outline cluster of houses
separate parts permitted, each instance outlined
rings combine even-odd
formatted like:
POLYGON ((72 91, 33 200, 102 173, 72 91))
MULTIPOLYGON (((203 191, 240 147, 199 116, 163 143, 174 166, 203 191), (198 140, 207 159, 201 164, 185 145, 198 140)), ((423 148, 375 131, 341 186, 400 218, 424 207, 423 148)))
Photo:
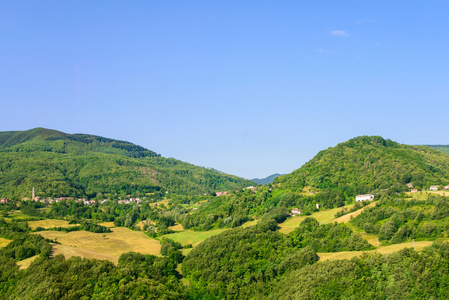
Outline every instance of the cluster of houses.
POLYGON ((98 201, 98 203, 102 204, 108 202, 106 201, 110 201, 108 199, 98 200, 90 200, 84 198, 76 199, 72 198, 74 197, 70 197, 50 198, 51 197, 46 198, 34 197, 32 199, 28 198, 22 198, 22 201, 30 201, 28 200, 38 201, 42 203, 49 204, 56 203, 60 202, 64 200, 74 200, 75 202, 82 203, 86 205, 89 205, 94 204, 98 201))
POLYGON ((129 198, 131 199, 120 200, 119 199, 118 204, 129 204, 136 203, 140 203, 143 201, 139 198, 129 198))
MULTIPOLYGON (((245 190, 250 190, 254 193, 256 193, 257 189, 257 187, 251 186, 247 187, 242 189, 245 190)), ((219 192, 216 192, 215 195, 218 196, 222 196, 227 195, 230 193, 227 191, 223 191, 219 192)), ((238 191, 239 190, 235 191, 238 192, 238 191)), ((206 195, 208 194, 203 194, 206 195)))
MULTIPOLYGON (((411 188, 410 192, 413 193, 415 193, 419 191, 418 189, 414 188, 413 189, 413 184, 408 182, 407 187, 411 188)), ((429 190, 432 191, 438 191, 440 187, 439 185, 433 185, 429 187, 429 190)), ((449 190, 449 185, 447 185, 442 188, 444 190, 449 190)))

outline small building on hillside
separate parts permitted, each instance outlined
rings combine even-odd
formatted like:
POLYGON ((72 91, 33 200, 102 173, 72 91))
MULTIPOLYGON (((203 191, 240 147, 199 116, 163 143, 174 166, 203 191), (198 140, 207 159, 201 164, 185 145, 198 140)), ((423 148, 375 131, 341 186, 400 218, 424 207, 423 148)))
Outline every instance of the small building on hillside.
POLYGON ((291 211, 290 215, 293 216, 295 216, 303 213, 302 212, 301 210, 297 208, 293 208, 291 211))
POLYGON ((4 198, 2 199, 0 199, 0 203, 5 204, 9 203, 8 202, 8 199, 4 198))
POLYGON ((356 197, 356 201, 361 201, 374 200, 374 195, 372 194, 366 194, 362 195, 357 195, 356 197))
POLYGON ((418 189, 410 189, 412 190, 409 192, 414 193, 418 192, 418 189))
POLYGON ((449 190, 449 185, 448 185, 443 188, 445 190, 449 190))
POLYGON ((432 191, 438 191, 438 187, 440 186, 434 185, 432 187, 431 185, 429 189, 432 191))
POLYGON ((230 193, 228 191, 224 191, 222 192, 216 192, 216 196, 222 196, 227 195, 230 193))
POLYGON ((413 184, 411 183, 407 183, 406 185, 408 186, 406 187, 413 188, 413 184))
POLYGON ((257 188, 253 186, 250 186, 243 189, 244 190, 250 189, 248 190, 251 190, 254 194, 256 192, 257 188))

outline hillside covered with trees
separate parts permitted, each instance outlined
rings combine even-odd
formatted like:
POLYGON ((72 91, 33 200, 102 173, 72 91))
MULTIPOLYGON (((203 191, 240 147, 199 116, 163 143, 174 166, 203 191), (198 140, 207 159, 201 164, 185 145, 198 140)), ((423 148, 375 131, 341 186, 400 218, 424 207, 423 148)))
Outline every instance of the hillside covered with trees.
POLYGON ((449 181, 449 155, 427 146, 413 146, 401 144, 378 136, 360 136, 320 152, 312 159, 300 168, 289 174, 275 178, 274 183, 280 184, 283 188, 293 190, 302 190, 306 185, 318 189, 337 188, 352 196, 355 192, 362 193, 373 192, 389 188, 396 185, 403 186, 408 183, 412 183, 416 188, 427 188, 431 185, 446 185, 449 181))
POLYGON ((193 194, 211 193, 215 191, 236 189, 255 184, 251 181, 222 173, 216 170, 196 166, 171 158, 164 158, 154 152, 131 143, 97 136, 82 134, 68 134, 53 130, 37 128, 26 131, 18 131, 0 132, 0 196, 15 199, 26 197, 30 198, 32 187, 36 189, 36 196, 47 197, 62 197, 115 198, 128 195, 140 196, 156 192, 188 195, 193 194))

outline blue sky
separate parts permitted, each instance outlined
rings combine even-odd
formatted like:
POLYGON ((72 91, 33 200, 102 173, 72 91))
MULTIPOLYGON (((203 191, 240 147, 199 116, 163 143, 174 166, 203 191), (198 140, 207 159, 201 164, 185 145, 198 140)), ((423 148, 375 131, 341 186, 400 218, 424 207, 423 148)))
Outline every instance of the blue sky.
POLYGON ((0 131, 21 130, 44 127, 71 133, 88 133, 133 142, 163 155, 247 178, 263 177, 276 173, 289 173, 310 159, 319 151, 359 135, 379 135, 405 144, 448 144, 449 78, 449 2, 444 1, 0 1, 0 131))

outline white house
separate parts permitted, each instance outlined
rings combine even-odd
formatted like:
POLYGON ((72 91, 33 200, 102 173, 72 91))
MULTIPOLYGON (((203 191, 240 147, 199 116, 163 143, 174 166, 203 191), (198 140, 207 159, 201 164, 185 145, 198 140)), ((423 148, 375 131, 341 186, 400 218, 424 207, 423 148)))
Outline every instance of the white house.
POLYGON ((303 213, 302 212, 301 210, 297 208, 293 208, 291 211, 290 215, 295 216, 303 213))
POLYGON ((357 195, 356 197, 356 201, 363 201, 370 200, 374 200, 374 195, 372 194, 365 194, 363 195, 357 195))
POLYGON ((431 185, 429 189, 433 191, 437 191, 438 190, 438 186, 436 185, 432 186, 431 185))

